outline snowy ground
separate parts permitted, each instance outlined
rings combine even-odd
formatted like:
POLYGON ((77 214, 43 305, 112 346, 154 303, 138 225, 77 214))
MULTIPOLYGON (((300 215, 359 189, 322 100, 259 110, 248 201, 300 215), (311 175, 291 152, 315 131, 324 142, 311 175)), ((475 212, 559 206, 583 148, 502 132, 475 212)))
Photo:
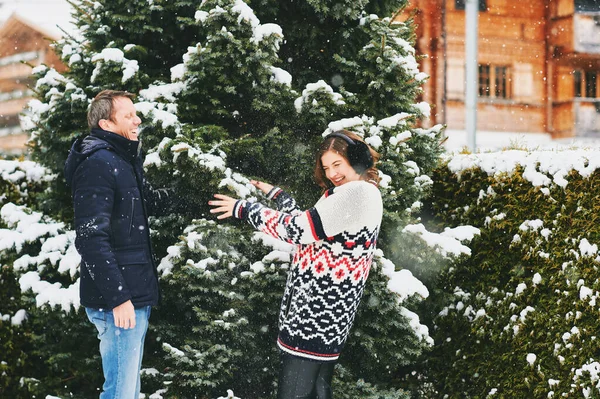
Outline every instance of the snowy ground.
MULTIPOLYGON (((572 138, 553 140, 550 134, 546 133, 530 133, 503 131, 476 131, 476 140, 477 152, 482 152, 499 151, 505 149, 549 149, 594 148, 600 147, 600 138, 596 139, 588 138, 572 138)), ((468 146, 467 133, 463 130, 458 130, 447 128, 446 133, 447 139, 444 145, 449 152, 459 152, 468 146)))

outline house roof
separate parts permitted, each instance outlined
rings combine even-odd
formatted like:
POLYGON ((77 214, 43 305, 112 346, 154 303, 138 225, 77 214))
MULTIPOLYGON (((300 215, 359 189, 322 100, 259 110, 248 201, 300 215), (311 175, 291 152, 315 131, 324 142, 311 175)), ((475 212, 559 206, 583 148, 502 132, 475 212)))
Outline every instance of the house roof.
POLYGON ((13 13, 7 20, 3 21, 0 27, 0 37, 2 37, 19 25, 24 25, 31 29, 41 33, 43 36, 53 40, 59 39, 62 35, 58 34, 55 31, 46 29, 39 25, 16 13, 13 13))
POLYGON ((57 39, 63 36, 63 30, 70 32, 74 30, 74 26, 71 19, 72 6, 65 0, 5 0, 0 7, 0 25, 6 22, 12 17, 18 17, 19 20, 36 30, 53 39, 57 39))

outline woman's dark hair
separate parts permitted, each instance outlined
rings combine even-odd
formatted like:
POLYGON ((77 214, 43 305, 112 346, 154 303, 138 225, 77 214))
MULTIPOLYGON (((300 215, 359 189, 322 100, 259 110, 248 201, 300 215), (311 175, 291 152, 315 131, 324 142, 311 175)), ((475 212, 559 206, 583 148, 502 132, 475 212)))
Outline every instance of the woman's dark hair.
MULTIPOLYGON (((319 147, 316 156, 316 161, 314 173, 317 184, 325 190, 332 186, 327 178, 322 163, 321 158, 326 152, 331 151, 338 153, 350 163, 348 155, 348 146, 350 145, 347 141, 340 137, 326 137, 319 147)), ((365 143, 373 159, 373 166, 367 169, 363 172, 360 175, 361 180, 371 181, 377 184, 379 183, 380 179, 376 164, 380 157, 380 155, 365 143)), ((347 130, 342 130, 337 133, 341 133, 350 139, 355 142, 360 142, 364 143, 364 140, 356 134, 347 130)))

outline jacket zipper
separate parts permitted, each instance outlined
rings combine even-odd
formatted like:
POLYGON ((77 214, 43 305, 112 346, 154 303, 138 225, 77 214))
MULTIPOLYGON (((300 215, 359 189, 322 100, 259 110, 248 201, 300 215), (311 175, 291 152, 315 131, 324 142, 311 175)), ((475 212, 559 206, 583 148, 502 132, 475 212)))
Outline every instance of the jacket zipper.
POLYGON ((134 207, 134 203, 135 199, 133 196, 131 199, 131 211, 130 222, 129 231, 129 235, 131 238, 132 226, 133 228, 134 207))

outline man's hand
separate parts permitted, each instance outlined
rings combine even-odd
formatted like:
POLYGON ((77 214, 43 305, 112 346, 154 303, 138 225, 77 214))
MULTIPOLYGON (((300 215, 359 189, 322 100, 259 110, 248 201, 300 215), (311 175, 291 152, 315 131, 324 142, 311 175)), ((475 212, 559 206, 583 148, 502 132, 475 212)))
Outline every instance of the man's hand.
POLYGON ((214 194, 214 197, 218 200, 213 200, 208 202, 209 205, 215 207, 209 211, 212 213, 218 213, 221 214, 217 216, 217 219, 222 219, 227 218, 232 216, 233 209, 237 200, 228 196, 220 194, 214 194))
POLYGON ((273 185, 264 182, 253 180, 251 180, 250 183, 260 190, 265 194, 267 194, 273 189, 273 185))
POLYGON ((127 329, 133 329, 136 325, 135 309, 130 299, 129 300, 114 308, 113 309, 113 314, 116 327, 127 329))

